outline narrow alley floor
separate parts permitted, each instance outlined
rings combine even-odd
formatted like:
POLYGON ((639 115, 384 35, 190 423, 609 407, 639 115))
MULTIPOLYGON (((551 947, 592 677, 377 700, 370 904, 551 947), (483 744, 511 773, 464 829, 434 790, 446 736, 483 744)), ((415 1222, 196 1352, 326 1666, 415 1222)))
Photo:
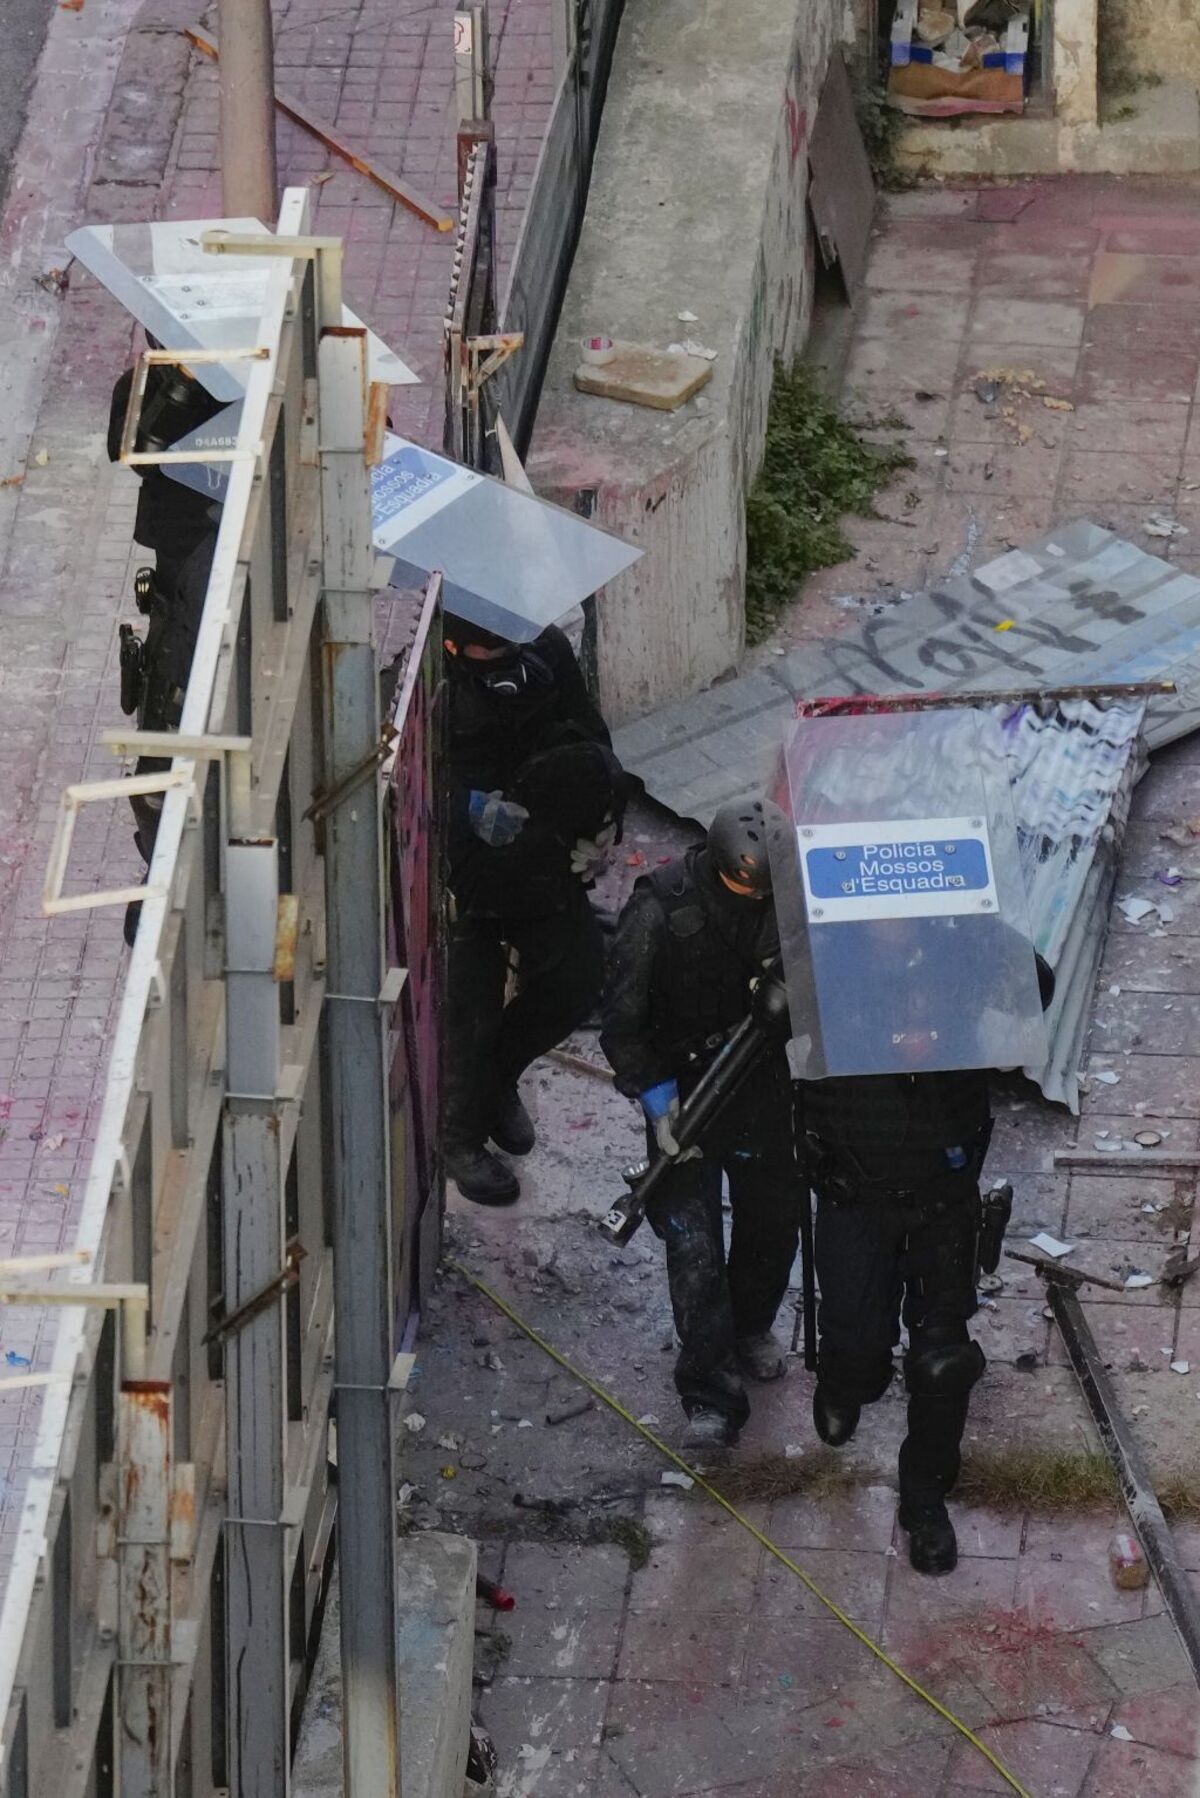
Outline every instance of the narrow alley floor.
MULTIPOLYGON (((663 1462, 626 1422, 599 1407, 550 1424, 579 1388, 449 1266, 425 1321, 409 1404, 426 1422, 407 1438, 405 1508, 414 1527, 462 1528, 479 1539, 484 1568, 515 1594, 513 1613, 479 1612, 478 1712, 500 1749, 500 1797, 953 1798, 1008 1789, 986 1760, 874 1658, 755 1540, 700 1494, 662 1485, 663 1462)), ((1200 439, 1192 419, 1200 365, 1200 220, 1193 186, 1069 182, 897 196, 882 223, 847 381, 866 412, 904 414, 918 466, 883 499, 881 521, 849 521, 857 558, 814 579, 756 661, 759 685, 779 649, 829 636, 956 564, 968 568, 1070 516, 1088 515, 1173 560, 1200 567, 1200 439), (975 391, 983 370, 997 371, 995 400, 975 391)), ((761 1389, 733 1466, 750 1519, 1002 1758, 1033 1798, 1181 1798, 1198 1790, 1200 1701, 1158 1593, 1115 1590, 1106 1545, 1122 1518, 1116 1504, 1060 1509, 983 1502, 1001 1466, 1037 1468, 1057 1453, 1095 1449, 1085 1410, 1036 1283, 1012 1264, 973 1326, 990 1362, 972 1408, 956 1573, 936 1582, 911 1573, 895 1520, 895 1458, 905 1411, 898 1387, 868 1414, 843 1461, 818 1447, 810 1422, 811 1380, 797 1357, 782 1385, 761 1389)), ((1198 1246, 1192 1172, 1165 1179, 1055 1165, 1057 1151, 1129 1139, 1149 1122, 1172 1151, 1195 1152, 1200 1128, 1200 833, 1200 740, 1161 753, 1137 792, 1117 894, 1145 892, 1169 865, 1181 874, 1170 925, 1114 918, 1096 1009, 1081 1121, 1016 1088, 1002 1092, 988 1172, 1015 1184, 1014 1242, 1044 1228, 1076 1245, 1072 1263, 1101 1273, 1158 1272, 1173 1244, 1198 1246)), ((634 1109, 591 1074, 548 1060, 526 1082, 540 1135, 515 1212, 493 1216, 451 1199, 447 1253, 503 1294, 553 1345, 674 1442, 683 1421, 672 1386, 673 1338, 659 1247, 647 1230, 617 1253, 595 1228, 641 1143, 634 1109)), ((1171 1297, 1157 1286, 1086 1298, 1087 1314, 1157 1475, 1193 1477, 1200 1404, 1200 1289, 1171 1297)), ((625 845, 624 886, 680 840, 647 812, 625 845)), ((1187 1565, 1200 1577, 1200 1527, 1177 1528, 1187 1565)), ((594 1036, 571 1047, 599 1063, 594 1036)))

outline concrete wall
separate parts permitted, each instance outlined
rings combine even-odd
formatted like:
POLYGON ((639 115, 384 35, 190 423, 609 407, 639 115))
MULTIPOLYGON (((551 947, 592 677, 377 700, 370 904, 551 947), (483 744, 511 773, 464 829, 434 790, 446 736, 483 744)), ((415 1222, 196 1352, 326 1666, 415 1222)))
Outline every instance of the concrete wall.
POLYGON ((1163 80, 1185 79, 1200 87, 1200 5, 1197 0, 1099 0, 1099 23, 1102 69, 1113 74, 1125 70, 1136 76, 1156 76, 1163 80))
POLYGON ((644 560, 601 595, 598 608, 598 658, 603 703, 616 722, 703 687, 737 663, 744 637, 744 493, 760 461, 774 360, 794 357, 803 344, 811 306, 813 274, 806 221, 807 141, 831 45, 848 18, 839 0, 626 0, 586 217, 527 465, 537 491, 581 510, 645 548, 644 560), (712 380, 697 398, 672 415, 577 393, 572 380, 581 336, 592 332, 662 346, 689 335, 718 352, 712 380), (681 310, 698 315, 695 324, 678 321, 681 310))

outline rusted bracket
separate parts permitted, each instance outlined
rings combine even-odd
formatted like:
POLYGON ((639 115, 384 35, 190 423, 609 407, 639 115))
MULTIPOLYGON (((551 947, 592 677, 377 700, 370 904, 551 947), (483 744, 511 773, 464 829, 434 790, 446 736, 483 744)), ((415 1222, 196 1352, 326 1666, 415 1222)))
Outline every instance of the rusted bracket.
POLYGON ((470 358, 469 383, 471 392, 477 395, 487 381, 524 345, 524 332, 510 332, 467 338, 466 345, 470 358))
POLYGON ((386 723, 374 751, 346 773, 332 788, 322 790, 315 795, 303 815, 304 821, 318 822, 346 797, 366 782, 390 754, 399 734, 392 725, 386 723))
POLYGON ((202 1339, 202 1346, 222 1341, 239 1330, 274 1303, 276 1299, 296 1284, 299 1278, 300 1264, 307 1252, 298 1238, 292 1238, 287 1245, 283 1269, 259 1290, 229 1314, 220 1318, 212 1324, 202 1339))

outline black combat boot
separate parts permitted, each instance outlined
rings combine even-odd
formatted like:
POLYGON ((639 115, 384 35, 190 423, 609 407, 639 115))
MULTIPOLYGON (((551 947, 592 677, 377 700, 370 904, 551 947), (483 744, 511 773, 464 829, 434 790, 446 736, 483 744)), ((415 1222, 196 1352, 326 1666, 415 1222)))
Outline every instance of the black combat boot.
POLYGON ((813 1417, 816 1430, 822 1441, 837 1448, 844 1445, 854 1436, 861 1414, 861 1405, 835 1401, 818 1384, 813 1397, 813 1417))
POLYGON ((930 1503, 917 1504, 907 1501, 902 1494, 898 1517, 901 1528, 909 1533, 909 1559, 914 1569, 922 1574, 941 1575, 955 1570, 958 1557, 956 1535, 944 1501, 939 1498, 930 1503))
POLYGON ((699 1406, 691 1411, 683 1440, 684 1452, 694 1457, 702 1467, 722 1459, 737 1442, 740 1428, 732 1416, 713 1407, 699 1406))
POLYGON ((528 1154, 535 1147, 536 1138, 534 1126, 520 1097, 515 1083, 501 1087, 497 1096, 490 1136, 492 1141, 507 1154, 521 1156, 528 1154))
POLYGON ((447 1149, 446 1172, 464 1198, 481 1205, 499 1207, 510 1205, 519 1197, 520 1189, 517 1176, 498 1158, 482 1146, 447 1149))

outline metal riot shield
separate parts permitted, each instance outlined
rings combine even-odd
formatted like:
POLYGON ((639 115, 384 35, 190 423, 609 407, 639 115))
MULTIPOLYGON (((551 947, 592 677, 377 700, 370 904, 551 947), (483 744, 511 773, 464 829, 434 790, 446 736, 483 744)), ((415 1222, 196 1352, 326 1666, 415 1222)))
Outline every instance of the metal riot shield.
POLYGON ((792 1069, 799 1078, 1040 1064, 1046 1042, 1002 733, 989 713, 949 708, 906 713, 798 719, 785 745, 786 806, 795 827, 774 868, 774 886, 793 1027, 792 1069))

